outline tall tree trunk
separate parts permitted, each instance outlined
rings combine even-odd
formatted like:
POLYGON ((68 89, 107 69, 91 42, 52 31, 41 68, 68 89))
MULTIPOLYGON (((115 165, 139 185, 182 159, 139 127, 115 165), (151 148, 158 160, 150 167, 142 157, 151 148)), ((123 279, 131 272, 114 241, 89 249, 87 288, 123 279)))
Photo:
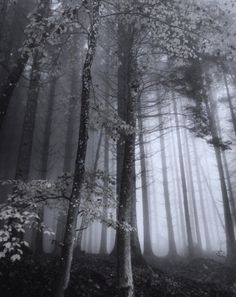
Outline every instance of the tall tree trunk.
MULTIPOLYGON (((108 185, 109 169, 109 138, 107 133, 105 129, 104 146, 104 172, 106 176, 105 180, 104 181, 104 189, 108 188, 109 184, 108 185)), ((107 227, 105 223, 102 223, 101 237, 100 252, 102 254, 107 254, 107 227)), ((106 195, 103 199, 103 214, 105 220, 107 217, 107 198, 106 195)))
POLYGON ((134 161, 133 168, 133 175, 132 173, 133 182, 132 180, 133 185, 133 189, 132 208, 132 217, 131 224, 134 229, 131 234, 131 243, 132 259, 132 263, 135 264, 145 264, 145 261, 142 254, 141 249, 140 243, 138 235, 137 213, 136 206, 137 199, 136 194, 136 170, 135 163, 134 161))
POLYGON ((153 256, 153 253, 151 243, 151 236, 150 215, 150 198, 148 194, 147 173, 146 162, 146 158, 144 142, 144 134, 143 136, 144 131, 141 106, 140 98, 138 98, 137 106, 138 112, 138 118, 139 138, 139 142, 141 173, 141 181, 142 195, 143 217, 143 226, 144 248, 144 256, 153 256))
POLYGON ((192 233, 190 219, 189 209, 189 205, 187 191, 186 177, 185 173, 183 155, 182 147, 181 134, 180 136, 179 121, 177 112, 177 108, 176 97, 175 99, 173 95, 173 104, 174 108, 175 118, 177 129, 177 140, 179 157, 179 161, 181 177, 182 185, 182 190, 184 203, 185 217, 187 235, 188 249, 188 256, 191 257, 194 255, 194 250, 192 233))
MULTIPOLYGON (((175 241, 173 224, 172 220, 171 207, 170 201, 169 186, 168 179, 167 164, 166 155, 165 138, 164 133, 162 128, 160 131, 160 142, 161 156, 162 168, 163 186, 164 194, 165 206, 167 222, 168 239, 169 245, 169 253, 168 255, 173 258, 177 256, 176 244, 175 241)), ((159 114, 160 114, 159 119, 159 123, 160 127, 163 127, 162 109, 160 105, 159 114)))
POLYGON ((205 238, 206 246, 207 250, 210 251, 212 250, 212 245, 211 245, 209 229, 207 220, 206 215, 204 201, 204 197, 202 185, 201 177, 198 160, 198 156, 196 146, 195 140, 196 139, 192 138, 193 148, 194 155, 194 159, 196 170, 197 183, 199 192, 199 196, 201 211, 203 222, 205 238))
POLYGON ((66 128, 65 147, 64 158, 63 171, 66 173, 71 173, 73 170, 72 164, 73 156, 73 148, 74 132, 75 112, 76 105, 78 102, 78 92, 79 94, 78 85, 78 78, 77 69, 73 67, 70 80, 71 81, 70 92, 70 96, 68 108, 67 121, 66 128))
POLYGON ((202 250, 202 241, 200 231, 199 219, 198 214, 196 199, 195 192, 193 177, 192 167, 191 160, 191 156, 190 152, 189 143, 187 132, 185 128, 184 129, 185 145, 187 156, 187 163, 189 176, 191 192, 191 195, 193 207, 193 211, 195 224, 196 232, 197 243, 200 253, 202 250))
MULTIPOLYGON (((119 118, 124 121, 126 120, 127 112, 128 92, 129 88, 128 84, 130 73, 129 74, 130 66, 130 58, 133 39, 131 32, 126 32, 125 26, 119 23, 118 28, 118 58, 119 62, 118 73, 118 81, 117 104, 117 109, 119 118)), ((117 199, 119 202, 121 182, 121 177, 123 169, 124 151, 124 136, 121 132, 117 141, 117 145, 116 170, 116 189, 117 199)), ((110 254, 115 255, 117 251, 117 234, 116 234, 114 247, 112 253, 110 254)), ((117 209, 117 218, 118 216, 118 207, 117 209)))
POLYGON ((79 137, 76 158, 75 169, 72 190, 68 210, 64 241, 63 245, 59 275, 55 291, 55 297, 64 297, 67 288, 69 283, 73 254, 76 231, 77 217, 79 209, 81 197, 81 193, 85 175, 85 163, 88 139, 88 129, 89 119, 90 99, 91 77, 91 69, 97 45, 97 39, 100 17, 99 17, 101 1, 99 0, 93 0, 91 10, 91 19, 92 23, 90 24, 88 46, 82 74, 82 92, 81 97, 80 120, 79 137))
POLYGON ((220 181, 223 202, 224 214, 225 224, 226 238, 227 258, 229 262, 236 260, 236 246, 234 230, 232 218, 230 208, 229 200, 225 180, 224 171, 221 153, 221 148, 219 144, 219 139, 216 122, 214 114, 214 101, 212 95, 211 88, 211 83, 207 71, 204 73, 205 77, 205 84, 207 84, 208 92, 205 91, 206 96, 205 97, 205 103, 207 114, 209 119, 211 132, 217 164, 220 181))
POLYGON ((47 179, 48 167, 48 161, 50 153, 50 139, 52 131, 53 109, 54 109, 55 101, 55 95, 57 82, 57 78, 52 78, 52 81, 50 85, 48 102, 47 107, 45 125, 44 139, 43 143, 42 156, 41 178, 45 180, 47 179))
MULTIPOLYGON (((50 83, 49 95, 49 99, 46 114, 46 119, 44 136, 42 154, 41 179, 46 180, 47 178, 48 162, 50 147, 50 140, 52 125, 53 112, 55 101, 55 95, 57 80, 57 78, 53 78, 51 84, 50 83)), ((43 234, 41 230, 38 230, 36 234, 35 246, 35 250, 36 254, 40 254, 43 253, 43 234)), ((44 211, 44 206, 42 206, 39 211, 39 219, 40 217, 42 222, 43 221, 44 211)))
POLYGON ((202 167, 201 163, 197 163, 200 165, 201 175, 202 175, 206 185, 212 201, 212 203, 218 218, 224 231, 225 231, 225 226, 220 214, 220 213, 216 204, 213 192, 210 184, 209 183, 207 176, 204 171, 203 167, 202 167))
MULTIPOLYGON (((177 194, 179 211, 180 219, 180 223, 181 231, 182 237, 181 235, 183 250, 185 250, 187 245, 186 234, 186 226, 184 218, 184 211, 182 197, 181 189, 180 185, 181 183, 179 175, 179 166, 177 158, 177 154, 175 145, 174 141, 173 141, 172 142, 172 151, 173 155, 175 172, 176 176, 176 182, 177 194)), ((173 131, 172 132, 172 140, 175 139, 173 131)))
MULTIPOLYGON (((20 57, 18 59, 15 65, 11 70, 6 80, 3 84, 0 85, 0 130, 2 127, 3 121, 7 112, 8 107, 14 90, 18 83, 21 77, 29 58, 29 56, 28 52, 24 50, 20 57)), ((36 20, 39 24, 40 23, 45 15, 49 10, 50 5, 49 1, 43 0, 41 0, 38 7, 36 14, 38 16, 36 20)), ((34 39, 32 36, 28 36, 28 40, 25 41, 25 47, 27 44, 27 48, 34 48, 36 43, 34 39)), ((43 41, 42 39, 41 44, 43 41)))
POLYGON ((17 162, 15 178, 24 181, 28 181, 30 168, 33 140, 34 130, 36 115, 38 99, 40 86, 40 56, 37 51, 34 57, 32 65, 28 95, 27 103, 26 108, 24 119, 23 127, 17 162))
MULTIPOLYGON (((227 184, 229 200, 230 205, 232 214, 232 218, 235 226, 236 226, 236 207, 235 202, 232 185, 231 181, 230 174, 228 166, 228 163, 225 150, 223 148, 222 151, 222 155, 224 170, 227 184)), ((215 114, 217 126, 219 137, 222 141, 222 132, 221 128, 219 115, 217 106, 216 105, 214 111, 215 111, 214 115, 215 114)), ((228 87, 227 88, 228 90, 228 87)))
MULTIPOLYGON (((123 169, 121 179, 121 184, 118 211, 118 220, 119 224, 117 231, 117 273, 118 281, 119 297, 133 297, 134 295, 133 277, 132 273, 131 256, 131 231, 127 229, 127 225, 131 226, 132 222, 132 215, 133 183, 133 167, 135 163, 135 132, 129 134, 125 136, 125 147, 123 165, 123 169)), ((132 69, 130 69, 130 73, 129 86, 130 90, 129 93, 130 95, 128 99, 127 106, 127 116, 126 123, 130 126, 135 130, 136 120, 135 116, 136 112, 137 82, 131 80, 131 78, 134 77, 132 69)))

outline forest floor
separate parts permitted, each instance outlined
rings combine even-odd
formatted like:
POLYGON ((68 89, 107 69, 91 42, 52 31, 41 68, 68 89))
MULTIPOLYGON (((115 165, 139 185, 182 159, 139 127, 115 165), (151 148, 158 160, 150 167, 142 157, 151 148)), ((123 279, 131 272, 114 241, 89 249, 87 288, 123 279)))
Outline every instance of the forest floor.
MULTIPOLYGON (((236 267, 233 268, 214 260, 199 258, 189 261, 183 259, 179 259, 175 261, 170 261, 166 259, 150 258, 147 266, 140 265, 134 267, 134 277, 136 297, 197 297, 236 297, 236 267)), ((29 256, 19 262, 11 263, 5 260, 1 260, 0 265, 0 297, 51 297, 53 284, 58 267, 57 261, 48 257, 43 257, 36 259, 31 256, 29 256)), ((69 289, 66 294, 67 297, 117 297, 117 292, 116 287, 115 262, 112 257, 91 255, 82 255, 74 261, 69 289)))

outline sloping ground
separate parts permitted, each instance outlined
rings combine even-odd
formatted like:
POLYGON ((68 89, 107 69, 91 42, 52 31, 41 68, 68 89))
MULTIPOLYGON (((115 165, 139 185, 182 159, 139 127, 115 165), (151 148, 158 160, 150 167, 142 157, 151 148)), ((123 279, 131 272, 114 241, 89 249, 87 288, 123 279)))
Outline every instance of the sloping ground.
MULTIPOLYGON (((136 297, 198 297, 236 297, 236 270, 214 261, 205 259, 196 259, 191 262, 181 261, 173 263, 166 260, 160 260, 156 259, 151 261, 152 267, 134 267, 134 278, 136 290, 136 297)), ((58 267, 55 259, 43 258, 36 261, 30 257, 21 262, 11 263, 4 261, 0 262, 0 297, 52 297, 52 286, 58 267)), ((70 285, 67 293, 67 297, 116 297, 117 293, 115 285, 115 263, 112 258, 106 257, 88 255, 84 255, 74 262, 70 285)))

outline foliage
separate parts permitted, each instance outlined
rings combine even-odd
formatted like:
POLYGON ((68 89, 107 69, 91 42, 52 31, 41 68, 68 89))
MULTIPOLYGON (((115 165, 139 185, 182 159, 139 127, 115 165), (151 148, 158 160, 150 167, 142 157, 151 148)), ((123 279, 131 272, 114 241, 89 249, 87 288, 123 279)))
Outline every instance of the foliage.
MULTIPOLYGON (((0 220, 2 227, 0 230, 0 258, 9 257, 13 261, 20 260, 23 254, 24 247, 29 247, 28 243, 23 238, 26 230, 32 228, 51 235, 53 232, 43 224, 38 214, 38 210, 44 205, 53 208, 57 207, 66 213, 67 205, 66 201, 69 201, 73 178, 71 174, 64 174, 55 181, 43 180, 36 180, 26 183, 19 180, 7 180, 0 183, 13 187, 13 193, 9 195, 7 203, 1 205, 0 212, 0 220)), ((86 176, 83 188, 82 200, 79 212, 89 222, 96 220, 102 221, 108 225, 115 227, 116 223, 112 215, 104 217, 103 207, 114 209, 116 205, 116 201, 114 198, 114 179, 99 170, 95 172, 86 172, 86 176), (104 187, 104 180, 108 180, 108 187, 104 187), (104 205, 104 198, 107 202, 107 205, 104 205)))

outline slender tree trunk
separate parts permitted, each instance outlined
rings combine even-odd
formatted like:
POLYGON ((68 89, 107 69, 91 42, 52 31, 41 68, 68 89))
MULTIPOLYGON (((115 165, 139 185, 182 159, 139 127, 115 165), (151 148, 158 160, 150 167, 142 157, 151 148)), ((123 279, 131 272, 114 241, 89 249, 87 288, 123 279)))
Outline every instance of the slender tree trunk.
POLYGON ((50 84, 48 104, 46 114, 45 128, 42 155, 42 157, 41 178, 46 180, 47 179, 48 167, 48 161, 50 153, 50 138, 52 130, 53 111, 55 103, 55 95, 57 82, 57 78, 53 78, 51 84, 50 84))
POLYGON ((34 57, 31 72, 30 82, 27 102, 25 114, 21 139, 17 163, 15 178, 24 181, 28 181, 30 168, 33 140, 34 130, 36 115, 38 99, 40 86, 40 58, 39 53, 36 53, 34 57))
MULTIPOLYGON (((2 127, 3 121, 7 112, 8 107, 14 90, 18 83, 21 77, 29 58, 29 55, 27 51, 24 51, 18 59, 15 65, 11 71, 10 72, 6 80, 3 84, 0 85, 0 130, 2 127)), ((41 0, 41 1, 38 7, 37 13, 38 17, 37 22, 40 22, 43 18, 48 10, 50 5, 49 1, 43 0, 41 0)), ((26 39, 25 46, 26 44, 28 48, 34 48, 35 46, 35 40, 30 35, 27 41, 26 39)))
MULTIPOLYGON (((232 185, 228 165, 225 149, 222 149, 222 155, 224 170, 227 184, 229 200, 230 205, 232 214, 232 218, 235 226, 236 226, 236 207, 235 202, 232 185)), ((217 105, 214 110, 215 111, 214 115, 215 114, 219 138, 222 139, 222 133, 219 116, 217 105)), ((227 88, 228 90, 228 87, 227 88)))
POLYGON ((201 211, 203 222, 205 238, 206 246, 207 250, 210 251, 212 250, 212 245, 211 245, 209 229, 206 215, 204 201, 204 197, 202 185, 201 177, 198 160, 199 160, 198 157, 196 146, 195 139, 192 138, 193 147, 194 157, 195 164, 196 170, 197 183, 199 192, 199 196, 201 211))
MULTIPOLYGON (((49 100, 46 113, 46 119, 44 137, 42 155, 42 156, 41 179, 46 180, 47 178, 48 162, 50 147, 50 139, 52 126, 52 122, 53 112, 55 100, 55 95, 57 79, 53 77, 53 79, 50 86, 49 93, 49 100)), ((36 234, 35 245, 35 250, 36 254, 42 254, 43 252, 43 234, 42 230, 38 230, 36 234)), ((41 221, 43 221, 44 211, 44 206, 41 206, 38 214, 41 221)))
MULTIPOLYGON (((126 120, 127 114, 128 91, 129 89, 128 84, 130 73, 129 74, 130 66, 130 58, 133 39, 132 32, 126 32, 125 26, 119 23, 118 32, 118 58, 119 62, 118 73, 118 81, 117 104, 117 109, 119 118, 124 121, 126 120)), ((120 193, 121 180, 121 176, 123 168, 124 152, 124 136, 121 132, 117 141, 116 176, 116 187, 117 201, 119 201, 120 193)), ((117 251, 117 235, 116 233, 114 248, 110 255, 115 255, 117 251)), ((118 208, 117 210, 117 218, 118 216, 118 208)))
POLYGON ((218 218, 224 231, 225 231, 225 226, 220 214, 220 213, 216 204, 213 192, 208 180, 208 179, 201 164, 199 162, 198 164, 200 165, 201 175, 202 175, 205 182, 211 198, 212 202, 214 208, 218 218))
POLYGON ((236 246, 234 230, 232 218, 231 214, 229 201, 225 179, 222 159, 221 152, 221 148, 219 144, 219 139, 216 122, 214 114, 214 102, 210 88, 210 82, 206 71, 205 78, 205 82, 208 86, 208 92, 205 98, 205 104, 208 116, 210 123, 211 134, 213 139, 214 148, 220 180, 222 195, 224 212, 225 226, 226 236, 227 258, 230 261, 234 261, 236 258, 236 246))
POLYGON ((79 94, 78 87, 78 79, 77 69, 73 68, 71 75, 70 97, 69 102, 67 118, 65 145, 64 159, 63 170, 66 173, 71 173, 73 170, 72 166, 73 154, 73 148, 74 132, 75 112, 76 105, 78 102, 78 92, 79 94))
MULTIPOLYGON (((131 134, 125 135, 125 148, 124 155, 123 168, 121 180, 121 184, 119 201, 118 218, 119 226, 117 230, 117 271, 118 281, 119 297, 133 297, 134 295, 133 277, 132 273, 131 256, 131 231, 127 229, 127 225, 131 226, 132 222, 132 214, 133 184, 133 167, 135 163, 135 131, 131 134)), ((129 80, 130 94, 127 104, 127 118, 126 123, 135 129, 136 120, 135 116, 136 106, 137 89, 136 82, 129 80)), ((133 73, 131 71, 131 78, 133 73)))
POLYGON ((151 243, 151 236, 150 215, 150 198, 148 194, 147 174, 146 161, 146 156, 144 142, 144 134, 143 136, 144 130, 142 118, 142 115, 140 98, 138 98, 137 109, 138 107, 138 118, 139 138, 139 142, 141 173, 141 182, 142 194, 143 216, 143 226, 144 248, 144 256, 153 256, 153 253, 151 243))
MULTIPOLYGON (((105 178, 104 183, 104 187, 105 189, 109 187, 108 181, 109 173, 109 138, 107 133, 105 130, 104 147, 104 172, 107 178, 105 178)), ((100 252, 102 254, 107 254, 107 227, 105 223, 102 223, 101 237, 100 252)), ((107 217, 107 199, 106 195, 103 199, 103 215, 106 220, 107 217)))
POLYGON ((191 193, 193 208, 194 217, 196 232, 197 243, 199 248, 199 252, 203 251, 202 250, 202 241, 200 232, 199 219, 198 215, 196 199, 195 192, 193 177, 193 176, 190 151, 188 137, 186 129, 184 128, 185 145, 187 156, 187 162, 189 177, 190 183, 191 193))
MULTIPOLYGON (((175 241, 173 224, 172 219, 171 208, 170 199, 169 188, 167 166, 166 154, 165 139, 165 138, 163 130, 162 128, 160 131, 160 140, 161 158, 162 166, 163 186, 164 194, 165 206, 167 222, 168 239, 169 245, 169 256, 173 258, 177 256, 176 244, 175 241)), ((160 127, 163 127, 162 110, 160 106, 159 112, 160 116, 159 117, 159 123, 160 127)))
POLYGON ((80 122, 78 145, 77 150, 75 168, 72 190, 68 210, 64 241, 63 246, 61 260, 61 265, 54 295, 56 297, 64 297, 67 288, 69 283, 73 254, 76 231, 77 217, 79 209, 81 197, 81 193, 85 175, 85 163, 88 139, 88 128, 89 120, 90 98, 91 76, 91 69, 97 45, 97 37, 100 19, 99 16, 101 1, 99 0, 92 0, 92 21, 89 34, 88 47, 82 73, 82 90, 81 99, 80 122))
POLYGON ((192 233, 190 220, 189 207, 188 197, 187 192, 186 177, 185 173, 183 155, 181 137, 179 127, 179 121, 177 111, 177 105, 176 100, 173 96, 173 102, 174 108, 175 118, 177 129, 177 140, 179 156, 179 161, 181 177, 182 185, 183 198, 184 202, 185 218, 187 235, 188 247, 188 256, 191 257, 194 255, 194 250, 192 233))
POLYGON ((131 224, 134 229, 131 234, 131 243, 132 259, 132 263, 135 264, 145 264, 145 261, 142 255, 140 243, 138 235, 137 215, 136 204, 137 201, 136 196, 136 170, 135 163, 134 161, 133 168, 133 172, 132 176, 133 180, 133 189, 132 208, 132 217, 131 224))
MULTIPOLYGON (((181 189, 180 184, 181 184, 179 176, 179 168, 177 158, 177 154, 175 145, 174 141, 172 143, 172 149, 174 162, 174 166, 176 175, 176 180, 177 194, 179 210, 180 220, 181 232, 182 236, 181 236, 183 248, 183 250, 185 250, 187 245, 186 234, 186 226, 184 218, 184 213, 182 197, 181 189)), ((173 140, 175 139, 174 134, 172 131, 172 140, 173 140)))

